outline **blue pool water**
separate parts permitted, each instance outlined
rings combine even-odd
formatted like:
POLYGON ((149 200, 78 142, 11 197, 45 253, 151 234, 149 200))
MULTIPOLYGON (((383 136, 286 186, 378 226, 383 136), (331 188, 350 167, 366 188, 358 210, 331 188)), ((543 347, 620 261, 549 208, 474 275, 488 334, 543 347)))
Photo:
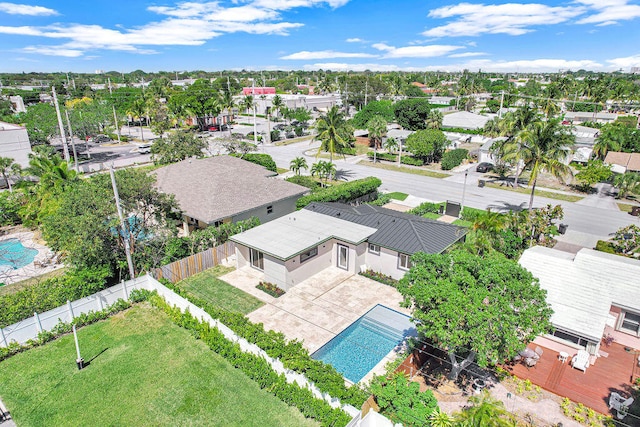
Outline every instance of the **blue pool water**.
POLYGON ((332 365, 350 381, 354 383, 358 382, 381 361, 384 357, 407 337, 416 335, 416 329, 408 316, 378 304, 368 312, 315 352, 311 357, 332 365))
POLYGON ((0 241, 0 266, 9 266, 15 269, 23 267, 33 261, 38 251, 35 249, 29 248, 25 248, 19 240, 15 239, 8 239, 6 240, 0 241))

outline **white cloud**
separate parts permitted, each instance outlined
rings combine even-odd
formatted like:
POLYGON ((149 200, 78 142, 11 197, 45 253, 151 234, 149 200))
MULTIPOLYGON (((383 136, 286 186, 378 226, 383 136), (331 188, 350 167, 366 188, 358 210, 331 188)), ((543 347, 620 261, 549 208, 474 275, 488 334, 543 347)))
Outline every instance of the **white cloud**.
POLYGON ((347 38, 345 41, 349 43, 361 43, 365 41, 359 38, 347 38))
POLYGON ((319 69, 337 71, 356 71, 361 72, 366 70, 379 71, 384 71, 388 72, 393 71, 423 71, 425 68, 417 67, 400 67, 396 65, 379 64, 375 63, 357 64, 337 63, 321 63, 309 64, 302 66, 306 70, 317 70, 319 69))
POLYGON ((632 67, 636 67, 640 66, 640 54, 636 54, 631 56, 611 59, 605 61, 608 63, 615 69, 623 68, 623 70, 632 67))
POLYGON ((620 21, 632 20, 640 17, 640 5, 630 5, 628 0, 575 0, 579 3, 587 6, 596 13, 585 17, 576 22, 579 24, 596 24, 602 26, 616 24, 620 21))
POLYGON ((56 46, 31 46, 23 48, 22 51, 28 53, 33 53, 50 56, 74 57, 78 57, 82 56, 83 52, 82 50, 63 48, 56 46))
POLYGON ((498 61, 485 59, 477 60, 473 60, 466 63, 458 65, 462 69, 476 70, 481 68, 483 71, 504 72, 556 72, 561 69, 566 70, 576 70, 580 69, 595 70, 603 69, 602 64, 591 60, 575 60, 553 59, 542 59, 524 60, 498 61))
POLYGON ((583 13, 586 8, 579 6, 554 7, 543 4, 533 3, 524 4, 518 3, 510 3, 495 5, 460 3, 455 5, 438 8, 430 11, 428 16, 432 18, 441 19, 453 18, 454 20, 444 25, 435 27, 427 30, 421 34, 428 37, 438 37, 475 36, 483 34, 497 34, 520 35, 533 31, 532 27, 542 25, 549 25, 565 22, 583 13))
POLYGON ((463 48, 462 46, 446 45, 433 45, 397 47, 387 45, 383 43, 377 43, 372 45, 374 48, 385 52, 383 58, 422 58, 443 56, 455 50, 463 48))
POLYGON ((40 6, 36 6, 4 2, 0 2, 0 12, 2 12, 13 15, 45 16, 58 15, 58 12, 52 9, 40 6))
POLYGON ((484 56, 488 55, 488 53, 482 52, 463 52, 465 53, 460 53, 454 54, 447 56, 450 58, 460 58, 469 57, 484 56))
POLYGON ((338 52, 330 50, 325 50, 323 51, 302 51, 292 54, 281 57, 279 59, 288 60, 312 60, 319 59, 342 58, 361 58, 376 57, 376 55, 363 53, 338 52))

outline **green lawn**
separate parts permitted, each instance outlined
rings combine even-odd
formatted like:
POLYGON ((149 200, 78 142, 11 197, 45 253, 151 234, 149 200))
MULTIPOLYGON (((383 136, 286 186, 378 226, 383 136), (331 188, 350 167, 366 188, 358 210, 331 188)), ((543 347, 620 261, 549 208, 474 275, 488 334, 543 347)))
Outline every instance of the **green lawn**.
POLYGON ((193 276, 178 283, 177 286, 194 296, 220 308, 245 314, 252 312, 263 305, 261 301, 254 297, 218 278, 234 269, 220 265, 215 267, 193 276))
POLYGON ((391 197, 391 199, 403 201, 408 197, 408 194, 400 192, 392 192, 387 195, 391 197))
POLYGON ((626 203, 617 202, 618 208, 619 206, 620 211, 629 213, 630 211, 631 213, 632 208, 637 205, 630 204, 626 203))
POLYGON ((18 292, 31 286, 47 279, 63 275, 66 271, 66 268, 62 268, 34 277, 10 284, 0 287, 0 296, 13 293, 18 292))
POLYGON ((401 167, 396 164, 386 163, 373 163, 368 160, 361 160, 358 164, 371 167, 388 170, 418 175, 426 176, 436 178, 445 178, 452 175, 429 170, 405 166, 401 167))
MULTIPOLYGON (((571 195, 541 190, 536 190, 534 195, 538 196, 553 199, 572 202, 576 202, 583 199, 584 196, 575 195, 571 195)), ((506 185, 502 185, 490 182, 486 182, 485 186, 526 194, 530 194, 531 190, 527 188, 522 187, 514 188, 510 186, 506 185)))
POLYGON ((175 325, 160 311, 143 304, 121 313, 105 321, 80 329, 78 336, 84 359, 92 361, 82 372, 76 369, 73 336, 68 335, 41 347, 35 348, 0 362, 1 397, 18 426, 148 426, 176 425, 205 426, 318 426, 315 422, 304 418, 298 410, 288 406, 264 390, 187 331, 175 325))

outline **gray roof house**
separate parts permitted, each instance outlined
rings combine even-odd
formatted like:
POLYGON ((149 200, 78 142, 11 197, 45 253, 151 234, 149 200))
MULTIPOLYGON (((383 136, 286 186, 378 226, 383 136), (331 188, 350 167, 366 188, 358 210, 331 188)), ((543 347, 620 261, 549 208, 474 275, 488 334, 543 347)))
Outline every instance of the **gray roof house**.
POLYGON ((337 203, 312 203, 304 209, 284 216, 271 222, 233 236, 229 239, 236 243, 237 268, 253 268, 266 281, 274 284, 287 291, 297 284, 329 267, 337 267, 353 273, 365 270, 374 270, 399 280, 410 267, 410 256, 417 252, 440 253, 458 241, 463 240, 466 234, 465 228, 383 208, 367 205, 355 207, 337 203))
POLYGON ((490 118, 486 116, 464 111, 463 111, 453 113, 444 115, 442 125, 443 128, 454 128, 475 129, 479 129, 484 127, 490 118))
POLYGON ((159 190, 165 193, 174 195, 185 217, 185 223, 190 229, 199 228, 247 219, 255 215, 264 223, 295 211, 297 199, 308 192, 307 188, 276 178, 276 174, 259 165, 232 156, 216 156, 202 159, 189 159, 157 169, 154 173, 156 177, 156 184, 159 190))
POLYGON ((613 337, 617 343, 634 348, 640 348, 640 261, 613 254, 605 253, 589 249, 582 249, 575 255, 557 250, 540 246, 536 246, 526 250, 518 262, 540 280, 541 287, 547 291, 547 300, 554 312, 551 321, 555 329, 554 334, 536 338, 537 344, 572 354, 578 349, 585 349, 593 356, 599 355, 601 339, 608 334, 613 337))

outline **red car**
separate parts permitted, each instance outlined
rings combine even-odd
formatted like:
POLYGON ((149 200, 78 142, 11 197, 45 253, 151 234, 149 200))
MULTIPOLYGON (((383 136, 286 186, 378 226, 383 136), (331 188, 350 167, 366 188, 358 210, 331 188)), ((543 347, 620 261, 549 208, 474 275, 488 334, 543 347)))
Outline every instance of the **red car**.
POLYGON ((212 125, 209 125, 207 128, 208 131, 218 131, 220 130, 220 126, 216 124, 212 125))

